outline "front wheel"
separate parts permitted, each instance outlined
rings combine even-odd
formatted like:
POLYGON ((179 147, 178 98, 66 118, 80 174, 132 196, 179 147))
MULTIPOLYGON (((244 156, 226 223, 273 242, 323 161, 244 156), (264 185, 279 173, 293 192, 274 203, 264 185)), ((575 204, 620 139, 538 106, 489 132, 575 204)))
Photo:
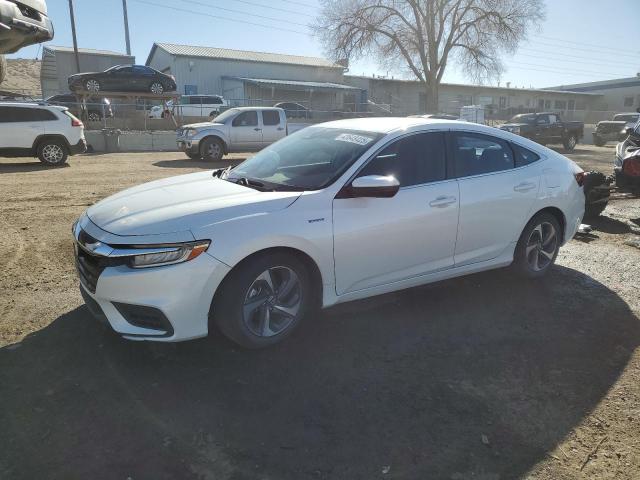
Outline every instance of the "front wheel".
POLYGON ((164 88, 162 84, 159 82, 155 82, 150 85, 149 90, 152 93, 156 95, 160 95, 164 92, 164 88))
POLYGON ((214 161, 218 161, 222 159, 224 154, 224 150, 222 142, 219 139, 210 137, 204 140, 200 150, 201 156, 204 160, 214 161))
POLYGON ((91 122, 100 122, 102 118, 100 114, 96 112, 89 112, 88 116, 88 120, 91 122))
POLYGON ((101 87, 100 83, 98 80, 94 79, 88 79, 85 83, 85 87, 87 91, 94 93, 98 93, 100 91, 101 87))
POLYGON ((565 150, 569 151, 573 151, 575 147, 577 144, 577 139, 575 135, 569 135, 569 136, 563 139, 563 146, 565 150))
POLYGON ((601 137, 594 135, 593 140, 595 146, 603 147, 606 143, 601 137))
POLYGON ((302 319, 310 304, 311 295, 309 274, 304 264, 294 256, 284 253, 261 255, 239 265, 223 283, 212 304, 212 318, 225 336, 242 346, 248 348, 263 348, 276 344, 290 335, 302 319))
POLYGON ((550 269, 556 258, 560 247, 562 231, 558 221, 555 216, 548 213, 539 213, 531 219, 523 231, 515 249, 514 260, 513 266, 518 273, 528 278, 538 278, 544 275, 550 269))
POLYGON ((66 162, 68 155, 67 147, 62 141, 53 139, 51 140, 43 140, 38 147, 38 152, 37 150, 38 157, 42 163, 52 166, 60 166, 66 162))
POLYGON ((185 153, 190 159, 195 160, 200 160, 201 158, 200 154, 198 152, 186 151, 185 152, 185 153))

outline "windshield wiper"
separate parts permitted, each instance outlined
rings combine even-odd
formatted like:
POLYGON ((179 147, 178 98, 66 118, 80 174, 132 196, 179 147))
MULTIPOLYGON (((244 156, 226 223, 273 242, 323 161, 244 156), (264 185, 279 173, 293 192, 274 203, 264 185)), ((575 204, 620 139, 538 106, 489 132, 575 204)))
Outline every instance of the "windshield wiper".
POLYGON ((265 184, 259 181, 245 177, 240 177, 236 178, 230 178, 227 180, 237 184, 241 185, 261 191, 269 191, 270 189, 265 187, 265 184))
POLYGON ((229 173, 232 168, 232 166, 227 166, 229 167, 214 170, 212 175, 213 177, 217 177, 222 179, 227 177, 229 173))

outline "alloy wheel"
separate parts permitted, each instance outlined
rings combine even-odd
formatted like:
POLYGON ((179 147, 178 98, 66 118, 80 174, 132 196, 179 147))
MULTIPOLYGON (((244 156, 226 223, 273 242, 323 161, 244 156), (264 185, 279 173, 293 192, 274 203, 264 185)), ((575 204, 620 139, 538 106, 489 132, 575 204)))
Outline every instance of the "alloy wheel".
POLYGON ((162 94, 164 89, 161 83, 156 82, 151 85, 150 90, 152 93, 157 95, 162 94))
POLYGON ((100 85, 98 81, 94 79, 91 79, 86 82, 86 88, 88 91, 96 93, 100 90, 100 85))
POLYGON ((100 115, 94 112, 93 113, 89 113, 88 118, 89 121, 94 122, 99 122, 100 120, 100 115))
POLYGON ((59 145, 53 144, 49 144, 44 147, 42 151, 42 155, 45 161, 51 164, 56 164, 60 162, 64 157, 64 153, 63 149, 59 145))
POLYGON ((557 233, 555 227, 550 222, 543 222, 534 228, 529 237, 525 251, 526 259, 529 266, 535 272, 541 271, 547 268, 553 261, 556 251, 558 243, 557 233))
POLYGON ((220 144, 217 142, 212 142, 208 147, 206 152, 208 157, 216 159, 221 157, 222 156, 222 152, 220 144))
POLYGON ((576 146, 577 142, 575 137, 574 136, 570 136, 568 140, 568 145, 569 149, 573 149, 576 146))
POLYGON ((261 273, 252 283, 245 296, 243 307, 243 321, 247 329, 253 334, 260 337, 271 337, 283 332, 293 323, 300 310, 302 303, 302 289, 299 277, 292 269, 282 266, 276 266, 268 269, 261 273))

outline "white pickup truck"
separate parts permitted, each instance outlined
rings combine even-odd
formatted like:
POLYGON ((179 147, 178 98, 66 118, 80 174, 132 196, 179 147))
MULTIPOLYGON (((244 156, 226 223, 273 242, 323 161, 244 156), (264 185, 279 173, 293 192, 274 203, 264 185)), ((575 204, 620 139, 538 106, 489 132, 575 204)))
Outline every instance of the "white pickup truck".
POLYGON ((177 144, 179 149, 192 159, 219 160, 227 153, 257 151, 302 127, 288 125, 285 112, 282 108, 266 107, 241 107, 227 110, 212 121, 187 125, 177 130, 177 144))

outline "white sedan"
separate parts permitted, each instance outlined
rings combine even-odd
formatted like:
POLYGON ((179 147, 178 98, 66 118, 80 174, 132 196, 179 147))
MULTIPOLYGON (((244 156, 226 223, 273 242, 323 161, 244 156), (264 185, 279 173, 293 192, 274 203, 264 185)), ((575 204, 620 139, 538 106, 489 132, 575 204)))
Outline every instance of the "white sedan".
POLYGON ((551 268, 560 247, 574 236, 584 214, 583 172, 576 164, 561 155, 521 137, 489 127, 462 122, 413 118, 369 118, 338 121, 312 126, 280 140, 233 169, 188 174, 140 185, 112 196, 89 208, 74 225, 77 264, 83 296, 90 310, 126 339, 176 341, 206 336, 214 325, 238 344, 252 348, 269 346, 287 337, 311 308, 322 307, 508 265, 525 277, 541 277, 551 268))

